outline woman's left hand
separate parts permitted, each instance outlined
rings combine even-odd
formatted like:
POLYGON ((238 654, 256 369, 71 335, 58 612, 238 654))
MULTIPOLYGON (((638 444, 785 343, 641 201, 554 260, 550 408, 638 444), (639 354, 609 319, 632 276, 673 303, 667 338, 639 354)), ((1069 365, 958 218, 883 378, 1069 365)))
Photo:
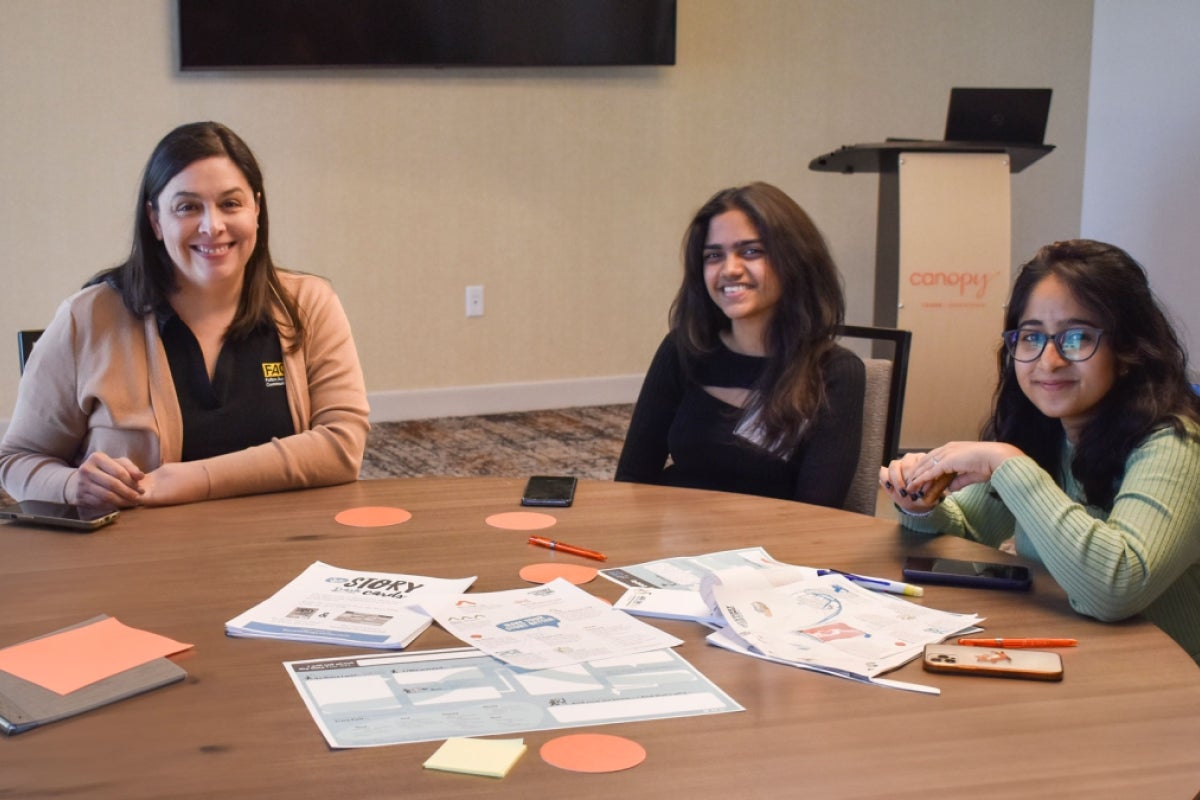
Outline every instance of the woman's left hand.
POLYGON ((164 464, 146 474, 138 486, 142 492, 141 503, 148 506, 169 505, 193 502, 207 499, 208 489, 207 476, 203 469, 194 463, 173 463, 164 464))

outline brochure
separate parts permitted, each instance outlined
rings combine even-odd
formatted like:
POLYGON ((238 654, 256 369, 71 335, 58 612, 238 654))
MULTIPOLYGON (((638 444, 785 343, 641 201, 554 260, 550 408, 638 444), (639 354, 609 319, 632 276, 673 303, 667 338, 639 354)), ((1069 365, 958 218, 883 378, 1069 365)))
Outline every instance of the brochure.
POLYGON ((466 591, 476 578, 447 579, 401 574, 344 569, 317 561, 270 598, 225 623, 228 636, 281 639, 396 650, 404 648, 431 624, 432 618, 417 606, 420 602, 444 596, 456 596, 466 591))
POLYGON ((870 591, 840 575, 790 571, 786 582, 773 581, 769 575, 748 576, 741 574, 728 581, 715 580, 704 588, 725 619, 725 628, 708 640, 719 647, 733 641, 752 653, 774 661, 845 677, 870 679, 898 667, 919 656, 925 644, 940 642, 951 636, 975 628, 982 618, 972 614, 957 614, 928 608, 892 595, 870 591))
POLYGON ((530 588, 450 597, 438 596, 422 601, 422 606, 452 635, 486 653, 512 665, 527 669, 544 669, 682 645, 681 640, 618 610, 559 577, 544 585, 530 588))
POLYGON ((601 570, 600 574, 628 589, 613 607, 641 616, 693 621, 717 629, 706 638, 710 644, 738 653, 822 673, 893 688, 936 693, 934 688, 884 679, 879 676, 919 656, 925 644, 941 642, 951 636, 975 631, 982 617, 935 610, 891 594, 876 592, 836 571, 782 563, 759 547, 696 556, 667 558, 636 565, 601 570))
POLYGON ((600 569, 599 574, 612 582, 629 588, 660 589, 678 591, 696 591, 705 577, 718 572, 765 570, 786 565, 771 557, 763 547, 754 547, 734 550, 722 551, 696 556, 669 557, 626 567, 600 569))

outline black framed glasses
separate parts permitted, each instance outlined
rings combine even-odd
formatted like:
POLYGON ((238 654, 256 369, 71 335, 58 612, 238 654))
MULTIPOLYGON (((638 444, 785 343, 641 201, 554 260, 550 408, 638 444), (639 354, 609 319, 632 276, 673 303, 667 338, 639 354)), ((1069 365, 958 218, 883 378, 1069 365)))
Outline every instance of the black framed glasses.
POLYGON ((1088 360, 1097 352, 1102 335, 1106 332, 1101 329, 1092 327, 1072 327, 1052 335, 1042 331, 1030 329, 1011 330, 1003 332, 1003 338, 1009 353, 1017 362, 1033 362, 1041 357, 1047 344, 1052 341, 1062 358, 1071 362, 1080 362, 1088 360))

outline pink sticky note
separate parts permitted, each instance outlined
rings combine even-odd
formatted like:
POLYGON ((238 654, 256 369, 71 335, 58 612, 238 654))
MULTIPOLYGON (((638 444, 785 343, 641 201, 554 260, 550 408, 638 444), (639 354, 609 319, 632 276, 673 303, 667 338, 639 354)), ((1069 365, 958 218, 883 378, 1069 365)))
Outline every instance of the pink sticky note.
POLYGON ((486 524, 493 527, 509 530, 525 531, 532 530, 538 530, 550 527, 557 523, 557 518, 549 514, 538 512, 504 512, 490 515, 485 520, 486 524))
POLYGON ((645 760, 646 752, 643 746, 632 740, 623 737, 605 734, 572 734, 558 737, 550 740, 541 747, 540 754, 547 763, 565 770, 594 773, 620 771, 636 766, 645 760))
POLYGON ((149 632, 126 626, 113 617, 98 622, 0 650, 0 669, 11 674, 60 694, 66 694, 103 679, 161 657, 180 652, 193 646, 149 632))
POLYGON ((393 507, 358 507, 344 510, 335 515, 335 521, 344 525, 358 527, 380 527, 404 523, 411 519, 412 514, 405 509, 393 507))
POLYGON ((518 575, 527 582, 541 584, 548 583, 558 578, 562 578, 575 585, 585 584, 596 578, 598 573, 596 568, 573 564, 547 563, 535 563, 521 568, 518 575))

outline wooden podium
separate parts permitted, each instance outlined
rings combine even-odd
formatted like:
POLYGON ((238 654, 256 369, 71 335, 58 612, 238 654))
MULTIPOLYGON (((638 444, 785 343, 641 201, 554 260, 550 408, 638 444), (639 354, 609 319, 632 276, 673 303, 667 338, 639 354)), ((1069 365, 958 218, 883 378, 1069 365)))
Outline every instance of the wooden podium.
POLYGON ((1021 171, 1055 148, 1051 145, 932 141, 892 140, 880 143, 852 145, 813 159, 809 169, 850 174, 861 172, 879 173, 874 312, 874 325, 910 330, 913 335, 900 450, 925 450, 952 440, 975 440, 989 411, 996 378, 996 357, 1012 270, 1010 173, 1021 171))

